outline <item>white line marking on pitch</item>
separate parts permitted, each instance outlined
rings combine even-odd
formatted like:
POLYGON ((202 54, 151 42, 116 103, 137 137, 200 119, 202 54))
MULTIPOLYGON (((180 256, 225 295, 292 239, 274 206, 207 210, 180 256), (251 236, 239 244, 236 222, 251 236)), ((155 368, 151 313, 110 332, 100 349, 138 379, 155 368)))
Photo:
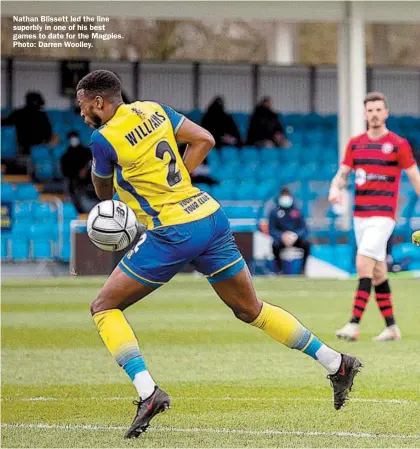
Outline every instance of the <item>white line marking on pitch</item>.
MULTIPOLYGON (((25 397, 21 398, 17 397, 13 398, 2 398, 2 401, 24 401, 32 402, 41 401, 39 402, 48 401, 84 400, 118 401, 129 401, 134 399, 134 397, 48 397, 40 396, 38 397, 25 397)), ((387 399, 351 398, 350 402, 371 403, 405 404, 415 404, 420 403, 420 401, 411 400, 387 399)), ((264 398, 264 401, 273 401, 277 402, 282 401, 286 402, 291 401, 306 402, 304 401, 328 402, 332 399, 326 398, 301 398, 297 397, 285 398, 277 398, 273 397, 271 398, 264 398)), ((250 397, 206 397, 205 399, 209 401, 260 401, 262 398, 250 397)), ((193 397, 171 397, 175 400, 197 400, 193 397)))
MULTIPOLYGON (((190 428, 156 427, 148 429, 152 431, 163 432, 194 433, 229 434, 258 435, 271 435, 318 436, 329 436, 344 437, 367 438, 381 438, 404 439, 420 439, 420 435, 392 434, 355 433, 351 432, 334 432, 312 431, 303 431, 257 430, 229 429, 223 428, 219 429, 205 428, 190 428)), ((1 424, 1 428, 22 428, 62 430, 87 430, 91 431, 114 430, 123 430, 127 428, 123 426, 108 426, 86 425, 61 425, 39 424, 1 424)))

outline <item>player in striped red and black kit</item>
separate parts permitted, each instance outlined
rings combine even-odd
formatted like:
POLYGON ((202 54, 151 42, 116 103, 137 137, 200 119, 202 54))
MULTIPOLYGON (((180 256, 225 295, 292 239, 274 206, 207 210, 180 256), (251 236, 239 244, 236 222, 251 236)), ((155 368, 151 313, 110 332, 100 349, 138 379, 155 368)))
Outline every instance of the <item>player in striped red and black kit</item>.
POLYGON ((359 278, 359 283, 354 299, 351 321, 335 333, 337 337, 348 340, 357 340, 359 336, 359 324, 368 303, 372 285, 374 286, 377 304, 386 323, 386 328, 374 340, 384 341, 401 339, 401 333, 395 322, 389 282, 387 278, 386 251, 387 242, 394 230, 399 190, 401 171, 405 170, 418 196, 420 197, 420 173, 407 140, 388 130, 385 124, 389 114, 386 96, 379 92, 372 92, 367 95, 364 102, 365 108, 365 118, 368 124, 368 131, 351 139, 347 146, 346 153, 339 170, 332 182, 328 199, 332 204, 342 203, 342 189, 345 188, 350 171, 355 170, 355 191, 354 224, 357 246, 356 266, 359 278))

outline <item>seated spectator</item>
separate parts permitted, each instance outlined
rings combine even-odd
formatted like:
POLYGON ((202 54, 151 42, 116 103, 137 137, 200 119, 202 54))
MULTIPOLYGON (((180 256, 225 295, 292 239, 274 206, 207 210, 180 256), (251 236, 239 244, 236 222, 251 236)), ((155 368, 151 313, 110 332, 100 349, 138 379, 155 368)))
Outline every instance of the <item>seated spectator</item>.
POLYGON ((65 191, 75 206, 79 213, 88 213, 94 205, 99 202, 96 196, 94 188, 91 179, 91 165, 92 157, 90 149, 81 144, 78 131, 71 131, 67 136, 69 145, 66 151, 61 158, 61 169, 65 179, 65 191))
POLYGON ((264 97, 260 103, 256 107, 251 117, 248 130, 247 139, 247 144, 262 147, 288 147, 288 142, 285 136, 285 130, 278 117, 277 113, 273 111, 271 97, 264 97))
POLYGON ((306 262, 310 252, 310 244, 307 238, 308 232, 306 224, 300 210, 295 206, 293 197, 288 188, 282 188, 277 200, 277 205, 271 211, 269 215, 269 232, 273 240, 272 250, 274 258, 276 262, 280 273, 282 272, 282 266, 281 251, 286 248, 294 247, 303 249, 303 256, 302 273, 304 273, 306 262))
POLYGON ((203 116, 201 121, 201 125, 212 134, 215 140, 215 147, 219 149, 223 146, 226 145, 241 147, 242 143, 238 128, 233 118, 225 111, 223 98, 219 96, 214 99, 203 116))
POLYGON ((17 146, 17 156, 15 161, 11 161, 11 168, 10 172, 31 174, 30 151, 31 147, 36 145, 45 144, 54 145, 58 143, 58 136, 53 135, 50 121, 47 114, 43 109, 45 102, 43 96, 38 92, 27 92, 25 99, 26 103, 24 107, 13 111, 8 117, 2 119, 2 126, 13 126, 16 128, 17 146))

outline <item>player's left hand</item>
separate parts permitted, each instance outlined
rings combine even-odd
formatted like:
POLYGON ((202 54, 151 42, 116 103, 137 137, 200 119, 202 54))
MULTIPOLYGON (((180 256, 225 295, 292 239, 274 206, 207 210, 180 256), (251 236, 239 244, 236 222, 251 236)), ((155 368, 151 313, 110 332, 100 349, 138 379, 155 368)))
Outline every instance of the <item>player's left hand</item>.
POLYGON ((416 230, 412 235, 412 242, 418 246, 420 246, 420 230, 416 230))

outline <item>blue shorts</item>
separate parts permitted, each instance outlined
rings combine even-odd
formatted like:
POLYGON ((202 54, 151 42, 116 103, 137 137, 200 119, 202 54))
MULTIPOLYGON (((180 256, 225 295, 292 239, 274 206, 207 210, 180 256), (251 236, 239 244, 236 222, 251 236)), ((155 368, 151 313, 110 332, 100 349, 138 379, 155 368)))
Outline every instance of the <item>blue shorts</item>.
POLYGON ((212 284, 234 276, 244 267, 245 263, 233 237, 228 220, 222 209, 218 209, 215 213, 205 218, 193 222, 156 229, 144 233, 135 247, 126 254, 119 264, 119 268, 132 278, 144 284, 154 287, 158 287, 166 283, 186 265, 190 263, 201 273, 205 275, 212 284))

